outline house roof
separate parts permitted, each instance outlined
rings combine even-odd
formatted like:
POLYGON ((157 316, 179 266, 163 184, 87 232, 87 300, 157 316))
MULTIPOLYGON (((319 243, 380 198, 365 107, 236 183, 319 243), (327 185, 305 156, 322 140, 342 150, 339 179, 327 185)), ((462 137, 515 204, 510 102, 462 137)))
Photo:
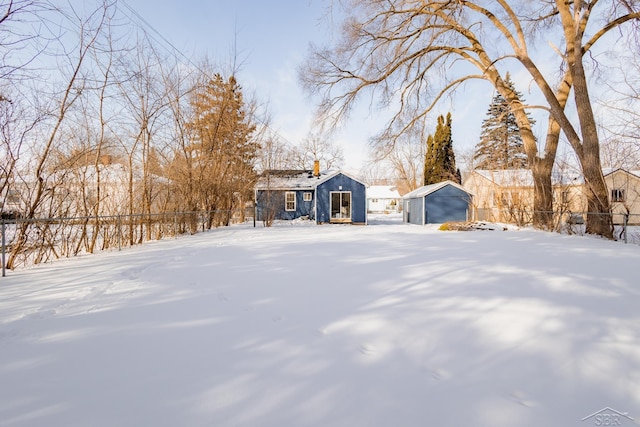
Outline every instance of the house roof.
POLYGON ((401 197, 396 187, 394 186, 388 186, 377 185, 371 186, 367 189, 367 198, 372 199, 400 199, 401 197))
POLYGON ((469 190, 454 182, 449 180, 442 182, 421 187, 410 192, 404 195, 403 199, 417 198, 426 196, 439 190, 447 185, 451 185, 463 191, 468 194, 472 194, 469 190))
POLYGON ((628 170, 621 168, 603 168, 603 174, 605 177, 619 171, 627 174, 635 176, 635 177, 640 179, 640 170, 628 170))
POLYGON ((255 187, 256 190, 313 190, 319 185, 340 174, 344 175, 364 185, 361 181, 339 170, 331 170, 321 171, 319 176, 314 176, 313 171, 307 170, 270 170, 265 172, 258 180, 255 187))
MULTIPOLYGON (((534 187, 533 176, 530 169, 487 170, 482 170, 478 169, 471 172, 479 175, 501 187, 534 187)), ((559 185, 582 184, 584 180, 581 174, 573 172, 564 172, 555 170, 552 174, 552 184, 559 185)))

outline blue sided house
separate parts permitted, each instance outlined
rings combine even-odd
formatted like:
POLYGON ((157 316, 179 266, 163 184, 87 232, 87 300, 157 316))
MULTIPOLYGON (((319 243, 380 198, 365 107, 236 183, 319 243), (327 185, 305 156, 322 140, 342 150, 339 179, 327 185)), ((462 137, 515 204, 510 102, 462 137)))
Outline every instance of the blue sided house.
POLYGON ((403 196, 403 221, 407 223, 422 225, 431 223, 462 222, 470 220, 472 216, 472 201, 473 195, 460 185, 452 181, 446 181, 421 187, 403 196))
POLYGON ((319 224, 330 223, 367 224, 366 203, 366 185, 358 180, 340 171, 320 171, 317 167, 312 171, 288 170, 273 170, 263 173, 255 186, 256 221, 262 221, 270 219, 281 220, 292 220, 300 218, 312 220, 319 224))

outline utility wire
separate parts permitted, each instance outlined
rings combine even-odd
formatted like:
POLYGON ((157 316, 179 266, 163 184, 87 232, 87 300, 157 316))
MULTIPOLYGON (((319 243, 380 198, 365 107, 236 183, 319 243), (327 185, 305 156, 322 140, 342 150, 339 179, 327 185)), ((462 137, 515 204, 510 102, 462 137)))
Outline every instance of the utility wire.
MULTIPOLYGON (((117 0, 121 4, 129 11, 132 22, 140 27, 146 27, 152 32, 160 38, 160 40, 155 39, 152 35, 148 35, 155 41, 160 44, 164 44, 164 47, 182 57, 188 64, 204 74, 206 74, 204 71, 172 43, 165 37, 125 0, 117 0)), ((294 144, 258 117, 254 115, 254 118, 263 126, 270 131, 276 136, 285 142, 293 146, 296 144, 294 144)))

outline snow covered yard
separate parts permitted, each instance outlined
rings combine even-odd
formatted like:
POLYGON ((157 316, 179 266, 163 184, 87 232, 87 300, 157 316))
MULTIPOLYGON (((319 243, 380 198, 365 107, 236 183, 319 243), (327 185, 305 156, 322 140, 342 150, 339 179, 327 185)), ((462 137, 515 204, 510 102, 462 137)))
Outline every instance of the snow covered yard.
POLYGON ((434 226, 420 227, 389 222, 365 226, 288 226, 269 228, 233 227, 185 238, 41 266, 0 279, 0 426, 128 427, 153 426, 387 427, 392 426, 595 426, 597 417, 581 420, 607 406, 629 415, 616 418, 621 425, 640 425, 640 250, 637 246, 527 230, 456 232, 441 232, 434 226))

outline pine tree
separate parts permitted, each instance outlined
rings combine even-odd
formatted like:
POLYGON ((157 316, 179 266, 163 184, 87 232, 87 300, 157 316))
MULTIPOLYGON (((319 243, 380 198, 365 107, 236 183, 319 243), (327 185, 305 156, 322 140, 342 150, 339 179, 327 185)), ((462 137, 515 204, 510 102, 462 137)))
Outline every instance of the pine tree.
POLYGON ((451 180, 460 183, 460 172, 456 166, 455 155, 453 150, 451 126, 451 114, 447 113, 446 122, 444 116, 440 115, 437 120, 437 125, 435 133, 427 138, 425 159, 424 166, 424 174, 423 185, 427 185, 437 183, 446 180, 451 180))
POLYGON ((241 88, 233 76, 226 80, 220 74, 215 74, 211 79, 195 87, 191 103, 193 118, 187 125, 192 136, 192 143, 187 149, 187 157, 175 163, 174 182, 191 191, 191 195, 181 194, 195 205, 190 208, 204 209, 221 213, 217 216, 212 213, 210 225, 225 224, 229 222, 231 212, 241 200, 249 197, 255 176, 254 164, 259 146, 251 138, 256 126, 249 119, 241 88))
MULTIPOLYGON (((475 147, 474 157, 476 169, 482 169, 497 170, 526 168, 528 163, 519 129, 514 115, 504 97, 498 93, 494 97, 487 111, 487 118, 483 121, 481 134, 479 143, 475 147)), ((504 81, 518 96, 522 101, 522 94, 515 89, 508 72, 504 81)), ((531 118, 531 124, 536 122, 531 118)))

